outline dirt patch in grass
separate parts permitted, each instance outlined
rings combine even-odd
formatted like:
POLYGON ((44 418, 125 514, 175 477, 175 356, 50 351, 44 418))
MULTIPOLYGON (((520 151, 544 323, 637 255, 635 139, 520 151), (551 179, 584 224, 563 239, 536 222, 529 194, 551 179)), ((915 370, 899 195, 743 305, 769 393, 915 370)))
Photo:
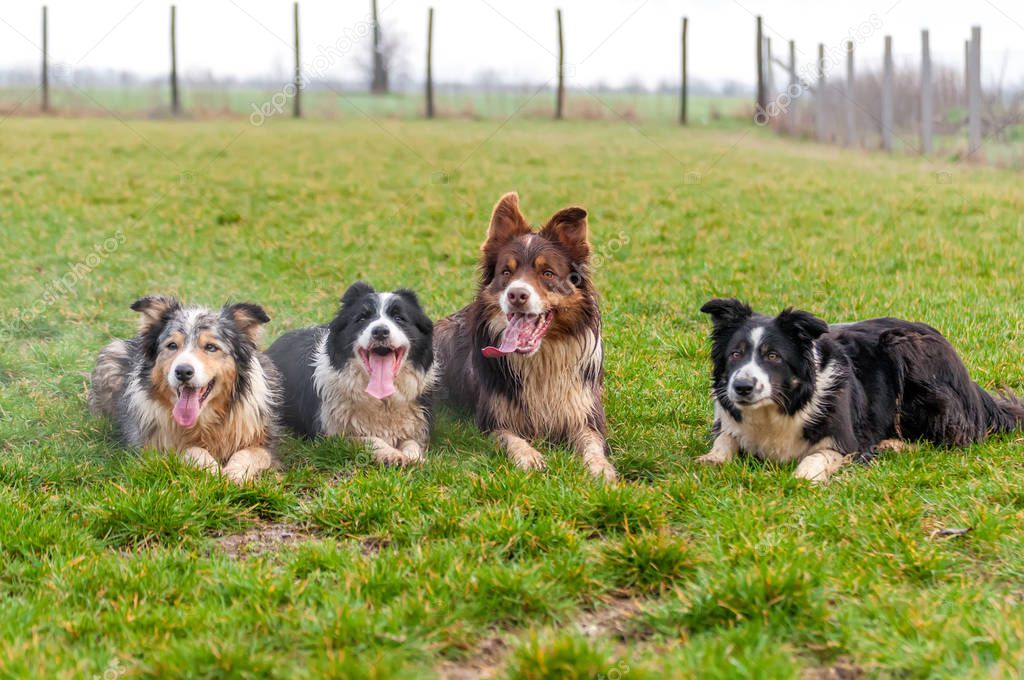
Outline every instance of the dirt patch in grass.
POLYGON ((834 662, 831 666, 809 668, 804 670, 801 674, 802 680, 858 680, 865 677, 863 670, 849 658, 841 657, 834 662))
POLYGON ((216 540, 218 544, 231 558, 240 559, 277 551, 284 546, 290 545, 310 539, 314 536, 297 525, 282 523, 261 523, 242 533, 225 535, 216 540))
MULTIPOLYGON (((445 662, 437 669, 438 675, 443 680, 483 680, 500 676, 508 655, 515 645, 514 641, 523 636, 523 631, 510 631, 506 636, 492 635, 485 638, 471 655, 462 660, 445 662)), ((626 625, 629 619, 641 609, 641 602, 635 598, 615 597, 605 601, 595 609, 584 612, 576 618, 572 625, 588 638, 595 639, 611 638, 621 645, 629 637, 626 625)))
POLYGON ((510 649, 507 638, 495 636, 488 637, 480 644, 472 655, 462 660, 445 662, 437 669, 438 677, 442 680, 480 680, 498 677, 501 668, 510 649))
POLYGON ((368 537, 359 542, 361 552, 364 556, 375 557, 384 549, 391 545, 391 540, 381 537, 368 537))
POLYGON ((622 643, 631 637, 628 631, 628 621, 641 610, 641 604, 639 600, 629 597, 616 597, 606 601, 599 607, 580 616, 576 621, 576 625, 582 634, 589 638, 610 638, 622 643))

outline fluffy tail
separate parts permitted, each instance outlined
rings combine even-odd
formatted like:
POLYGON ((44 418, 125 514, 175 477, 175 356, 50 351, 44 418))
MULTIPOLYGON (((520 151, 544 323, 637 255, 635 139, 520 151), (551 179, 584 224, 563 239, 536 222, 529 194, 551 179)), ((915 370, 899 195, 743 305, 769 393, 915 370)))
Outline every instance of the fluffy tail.
POLYGON ((981 393, 986 416, 988 432, 995 433, 1009 432, 1015 430, 1024 429, 1024 400, 1012 392, 1002 391, 994 395, 986 392, 978 388, 981 393))
POLYGON ((127 342, 122 340, 115 340, 106 346, 99 354, 95 368, 91 374, 88 401, 90 411, 97 416, 104 416, 116 420, 118 405, 124 390, 130 366, 130 360, 127 342))

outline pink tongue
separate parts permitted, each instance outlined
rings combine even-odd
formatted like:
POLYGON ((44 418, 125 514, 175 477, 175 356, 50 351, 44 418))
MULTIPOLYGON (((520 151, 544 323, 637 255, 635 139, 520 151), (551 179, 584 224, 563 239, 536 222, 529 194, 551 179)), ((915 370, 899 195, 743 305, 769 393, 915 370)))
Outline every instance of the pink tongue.
POLYGON ((366 392, 375 398, 384 399, 394 394, 396 390, 394 382, 396 364, 394 353, 383 355, 371 353, 368 358, 370 377, 366 392))
POLYGON ((482 352, 486 358, 497 358, 515 352, 518 346, 518 341, 526 318, 522 316, 515 316, 508 324, 502 336, 502 341, 499 347, 490 346, 483 348, 482 352))
POLYGON ((199 390, 194 388, 183 387, 175 404, 173 410, 173 417, 178 425, 185 428, 189 428, 193 426, 198 419, 199 411, 199 390))

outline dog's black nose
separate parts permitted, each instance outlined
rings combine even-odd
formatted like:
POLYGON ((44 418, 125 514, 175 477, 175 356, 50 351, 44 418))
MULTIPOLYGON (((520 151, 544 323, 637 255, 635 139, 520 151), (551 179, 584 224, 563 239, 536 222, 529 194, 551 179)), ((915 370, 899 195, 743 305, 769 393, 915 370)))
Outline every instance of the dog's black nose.
POLYGON ((744 379, 740 380, 735 380, 732 387, 739 396, 749 396, 752 394, 757 382, 753 380, 744 379))
POLYGON ((191 365, 185 364, 181 364, 175 367, 175 375, 179 382, 187 382, 191 380, 195 373, 194 369, 191 365))
POLYGON ((522 306, 528 301, 530 293, 528 289, 521 287, 516 287, 508 289, 507 296, 510 303, 515 306, 522 306))
POLYGON ((371 335, 374 340, 381 341, 385 340, 389 337, 390 333, 389 328, 385 325, 378 325, 371 329, 371 335))

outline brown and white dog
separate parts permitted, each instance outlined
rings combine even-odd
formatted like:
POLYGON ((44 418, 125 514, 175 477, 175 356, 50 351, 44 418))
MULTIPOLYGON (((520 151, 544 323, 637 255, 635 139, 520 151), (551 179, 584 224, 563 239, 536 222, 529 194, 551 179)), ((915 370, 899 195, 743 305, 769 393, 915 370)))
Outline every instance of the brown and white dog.
POLYGON ((262 325, 270 320, 260 306, 244 303, 226 305, 218 312, 195 306, 182 306, 175 298, 152 296, 138 300, 130 307, 142 315, 137 335, 129 340, 115 340, 102 349, 91 377, 89 404, 93 413, 113 419, 126 446, 180 453, 188 463, 222 474, 238 484, 254 477, 274 463, 271 447, 275 435, 278 392, 277 372, 270 361, 256 347, 262 325))
POLYGON ((614 481, 616 473, 607 456, 605 415, 602 402, 603 380, 603 350, 598 299, 589 272, 590 250, 586 210, 574 206, 557 212, 540 230, 533 230, 519 210, 517 193, 503 195, 494 209, 480 261, 480 280, 475 300, 469 306, 435 324, 435 355, 441 367, 441 393, 450 401, 473 411, 478 428, 493 433, 516 465, 525 470, 544 468, 544 458, 530 442, 539 439, 571 445, 582 457, 593 477, 614 481))

